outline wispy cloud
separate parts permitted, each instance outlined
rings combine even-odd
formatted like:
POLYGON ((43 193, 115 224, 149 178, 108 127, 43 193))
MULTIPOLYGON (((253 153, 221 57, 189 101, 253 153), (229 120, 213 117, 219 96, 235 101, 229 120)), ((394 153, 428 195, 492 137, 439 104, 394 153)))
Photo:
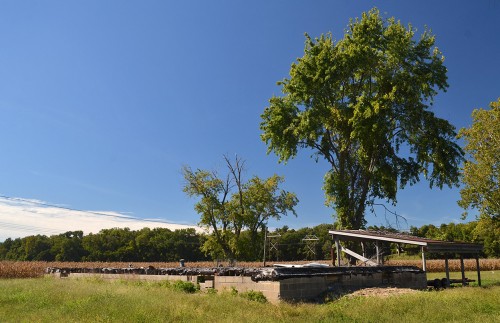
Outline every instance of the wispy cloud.
POLYGON ((69 231, 82 230, 85 234, 92 233, 96 233, 103 229, 119 227, 122 228, 127 227, 133 230, 138 230, 146 227, 155 228, 157 227, 168 228, 172 230, 190 228, 194 228, 198 231, 202 231, 199 227, 175 223, 171 223, 158 219, 141 219, 124 213, 113 211, 87 211, 73 210, 66 207, 60 207, 56 205, 49 204, 43 201, 13 198, 4 198, 0 197, 0 242, 8 238, 16 238, 39 234, 48 235, 63 233, 69 231))

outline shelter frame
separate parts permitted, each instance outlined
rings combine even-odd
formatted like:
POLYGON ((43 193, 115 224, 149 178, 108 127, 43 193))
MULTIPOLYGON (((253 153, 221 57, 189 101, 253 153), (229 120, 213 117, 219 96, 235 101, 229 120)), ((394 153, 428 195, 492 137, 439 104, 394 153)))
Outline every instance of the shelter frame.
POLYGON ((465 254, 474 255, 476 262, 478 285, 481 286, 481 280, 479 260, 479 255, 483 248, 482 244, 478 244, 459 242, 451 242, 421 238, 404 234, 394 233, 389 233, 377 231, 355 230, 330 230, 329 233, 334 241, 337 256, 336 260, 332 258, 333 265, 341 266, 341 252, 345 252, 361 260, 366 264, 370 264, 366 258, 355 253, 346 248, 341 246, 340 241, 352 241, 361 242, 364 248, 364 242, 374 242, 376 246, 376 263, 373 265, 381 265, 379 242, 384 242, 395 243, 399 245, 403 244, 407 244, 420 246, 422 255, 422 269, 426 273, 426 253, 443 253, 445 256, 445 265, 446 277, 449 282, 449 276, 448 255, 452 253, 460 254, 460 260, 462 279, 462 284, 465 286, 466 282, 463 259, 465 254))

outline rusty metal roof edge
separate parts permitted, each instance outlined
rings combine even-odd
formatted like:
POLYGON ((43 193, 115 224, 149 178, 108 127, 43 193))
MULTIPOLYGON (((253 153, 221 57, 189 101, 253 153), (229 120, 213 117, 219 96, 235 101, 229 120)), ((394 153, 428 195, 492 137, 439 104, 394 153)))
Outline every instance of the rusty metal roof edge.
POLYGON ((427 247, 428 251, 441 250, 457 250, 457 248, 468 249, 469 252, 479 252, 483 250, 483 245, 479 244, 463 242, 458 242, 435 240, 407 235, 388 233, 389 234, 365 230, 329 230, 329 235, 336 236, 334 235, 370 240, 375 240, 400 243, 413 244, 427 247))
POLYGON ((427 246, 427 241, 423 241, 413 240, 412 237, 406 237, 402 238, 398 237, 389 237, 379 234, 370 233, 370 231, 361 230, 357 231, 353 230, 330 230, 329 232, 332 236, 337 235, 343 236, 347 236, 359 238, 370 240, 376 240, 402 243, 413 244, 424 246, 427 246))

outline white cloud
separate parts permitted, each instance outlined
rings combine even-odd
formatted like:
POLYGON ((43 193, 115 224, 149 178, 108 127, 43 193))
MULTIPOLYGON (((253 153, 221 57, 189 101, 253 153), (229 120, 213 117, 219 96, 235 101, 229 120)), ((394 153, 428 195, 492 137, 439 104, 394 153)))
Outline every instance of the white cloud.
POLYGON ((190 228, 195 228, 198 232, 202 231, 199 227, 181 224, 169 223, 159 219, 139 219, 122 213, 111 211, 81 211, 73 210, 48 204, 42 201, 12 198, 4 198, 0 197, 0 242, 8 238, 18 238, 27 236, 40 234, 45 235, 52 235, 71 231, 82 230, 85 234, 96 233, 103 229, 119 227, 120 228, 128 227, 132 230, 139 230, 145 227, 155 228, 158 227, 167 228, 172 230, 190 228))

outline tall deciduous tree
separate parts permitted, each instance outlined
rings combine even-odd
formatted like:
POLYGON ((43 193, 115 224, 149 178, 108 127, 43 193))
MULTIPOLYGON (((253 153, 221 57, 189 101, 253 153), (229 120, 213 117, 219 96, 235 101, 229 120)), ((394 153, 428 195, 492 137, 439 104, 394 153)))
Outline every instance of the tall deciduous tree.
MULTIPOLYGON (((469 157, 464 164, 463 171, 463 179, 464 187, 460 190, 461 200, 457 203, 465 209, 473 208, 479 210, 478 224, 474 231, 476 239, 481 240, 485 246, 485 253, 491 256, 498 256, 500 252, 500 98, 495 102, 490 102, 490 110, 477 109, 472 112, 473 123, 470 128, 462 128, 458 135, 466 141, 465 150, 469 157)), ((468 214, 464 212, 464 217, 468 214)))
POLYGON ((477 109, 472 112, 473 123, 470 128, 462 128, 459 133, 459 137, 466 140, 465 150, 469 157, 464 164, 463 171, 463 182, 465 186, 461 191, 461 199, 458 204, 465 209, 472 208, 476 208, 483 215, 498 219, 499 221, 500 213, 500 98, 495 102, 490 102, 490 110, 477 109))
POLYGON ((279 189, 279 185, 283 182, 283 178, 277 175, 264 179, 255 176, 245 183, 243 179, 244 162, 238 156, 233 163, 228 157, 224 157, 228 171, 224 176, 220 176, 217 172, 201 170, 193 171, 189 166, 182 169, 185 181, 184 190, 189 196, 198 197, 199 201, 195 205, 195 209, 201 216, 199 224, 211 233, 201 249, 215 257, 225 257, 231 259, 235 259, 251 250, 259 250, 255 247, 258 230, 272 218, 279 220, 281 216, 286 215, 290 212, 296 215, 294 209, 298 201, 295 194, 279 189), (250 244, 246 246, 242 236, 242 230, 248 230, 250 234, 250 244))
POLYGON ((443 55, 434 45, 435 37, 427 29, 417 40, 413 26, 404 26, 393 18, 387 19, 381 18, 377 9, 373 9, 359 19, 351 20, 343 38, 335 42, 330 34, 313 39, 306 34, 305 54, 291 65, 290 76, 277 84, 282 86, 283 96, 270 98, 270 104, 262 115, 262 139, 268 146, 268 152, 274 151, 285 162, 296 155, 299 148, 308 148, 313 150, 317 158, 324 158, 331 166, 324 179, 324 188, 328 204, 335 206, 337 221, 341 228, 360 228, 365 225, 364 214, 366 205, 378 198, 386 199, 395 203, 397 189, 418 182, 422 172, 432 186, 452 185, 458 182, 459 173, 458 168, 463 156, 462 150, 454 141, 456 135, 454 127, 448 122, 435 116, 429 109, 438 90, 444 90, 448 87, 443 55))

